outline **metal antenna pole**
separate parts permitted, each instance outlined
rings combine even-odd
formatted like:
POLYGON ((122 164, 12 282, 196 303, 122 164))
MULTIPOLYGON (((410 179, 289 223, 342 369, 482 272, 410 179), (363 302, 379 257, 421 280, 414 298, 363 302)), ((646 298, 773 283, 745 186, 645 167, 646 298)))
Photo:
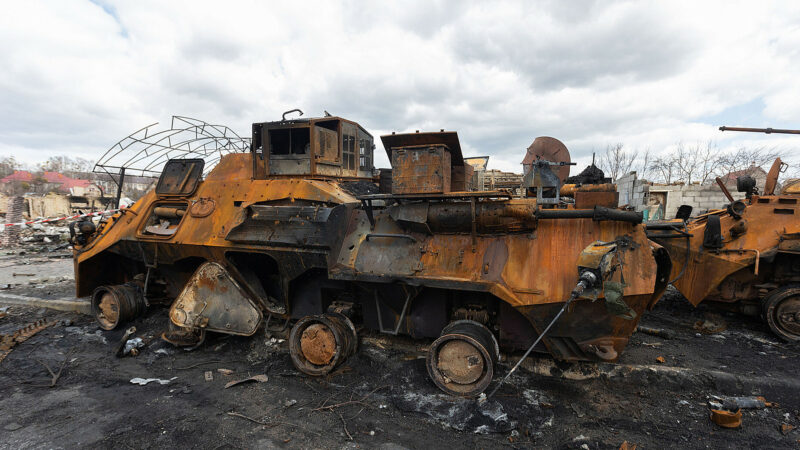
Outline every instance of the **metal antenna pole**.
POLYGON ((535 341, 528 349, 522 357, 506 375, 495 387, 488 395, 486 398, 491 398, 508 378, 513 374, 541 340, 553 325, 560 317, 569 305, 577 296, 573 293, 565 303, 561 309, 535 341))
POLYGON ((529 348, 522 357, 506 375, 484 399, 480 399, 479 402, 487 400, 493 396, 507 379, 515 372, 522 363, 538 344, 564 312, 573 300, 583 293, 586 288, 595 284, 598 279, 596 275, 589 271, 585 271, 581 276, 579 281, 568 299, 557 314, 529 348))

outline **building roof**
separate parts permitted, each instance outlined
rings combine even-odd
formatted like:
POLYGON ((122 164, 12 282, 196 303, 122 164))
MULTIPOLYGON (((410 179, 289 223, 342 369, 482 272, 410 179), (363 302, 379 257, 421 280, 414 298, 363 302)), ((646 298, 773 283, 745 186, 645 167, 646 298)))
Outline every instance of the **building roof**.
MULTIPOLYGON (((47 183, 58 184, 60 190, 67 191, 75 187, 87 187, 93 183, 88 180, 72 178, 56 172, 44 172, 41 176, 47 183)), ((1 179, 0 178, 0 183, 4 184, 11 182, 32 182, 40 175, 35 175, 28 171, 22 170, 18 170, 13 173, 1 179)))
POLYGON ((735 183, 738 177, 747 175, 752 176, 766 176, 766 171, 760 167, 756 166, 751 166, 745 169, 731 172, 723 176, 722 179, 725 183, 735 183))

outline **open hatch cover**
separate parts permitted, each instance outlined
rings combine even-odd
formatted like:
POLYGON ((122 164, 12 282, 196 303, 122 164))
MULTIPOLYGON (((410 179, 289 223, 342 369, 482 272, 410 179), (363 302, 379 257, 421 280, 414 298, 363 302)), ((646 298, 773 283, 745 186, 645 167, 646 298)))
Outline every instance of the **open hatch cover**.
POLYGON ((156 187, 156 194, 160 196, 184 196, 191 195, 196 189, 202 175, 205 162, 203 159, 171 159, 165 165, 156 187))

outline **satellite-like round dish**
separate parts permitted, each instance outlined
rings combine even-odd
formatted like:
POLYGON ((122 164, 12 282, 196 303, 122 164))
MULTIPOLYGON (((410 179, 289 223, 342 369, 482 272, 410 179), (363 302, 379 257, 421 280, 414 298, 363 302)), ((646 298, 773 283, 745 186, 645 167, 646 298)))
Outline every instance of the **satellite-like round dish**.
MULTIPOLYGON (((559 140, 555 138, 544 136, 536 137, 533 142, 527 149, 526 155, 522 162, 527 172, 529 167, 537 158, 555 163, 563 162, 567 163, 571 162, 570 154, 566 146, 559 140)), ((551 167, 551 171, 558 176, 563 184, 569 176, 570 168, 569 164, 558 167, 551 167)))

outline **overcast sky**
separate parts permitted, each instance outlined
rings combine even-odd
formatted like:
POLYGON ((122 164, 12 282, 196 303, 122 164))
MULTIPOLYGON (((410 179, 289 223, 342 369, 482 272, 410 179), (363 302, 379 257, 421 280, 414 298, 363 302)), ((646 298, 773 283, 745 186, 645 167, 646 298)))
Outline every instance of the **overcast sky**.
MULTIPOLYGON (((376 137, 391 131, 455 129, 467 155, 491 155, 490 167, 518 171, 526 148, 536 136, 547 135, 561 139, 581 165, 590 161, 592 151, 620 141, 632 149, 666 152, 679 141, 690 143, 712 139, 724 149, 739 146, 777 146, 790 154, 800 147, 800 136, 719 133, 719 125, 800 128, 800 2, 629 2, 593 1, 493 2, 444 1, 290 2, 42 1, 3 1, 0 23, 0 153, 33 163, 59 153, 95 159, 122 137, 151 122, 168 123, 171 115, 184 115, 226 125, 247 136, 252 122, 277 120, 285 109, 300 108, 309 116, 321 116, 324 109, 359 122, 376 137)), ((389 166, 378 139, 377 166, 389 166)))

